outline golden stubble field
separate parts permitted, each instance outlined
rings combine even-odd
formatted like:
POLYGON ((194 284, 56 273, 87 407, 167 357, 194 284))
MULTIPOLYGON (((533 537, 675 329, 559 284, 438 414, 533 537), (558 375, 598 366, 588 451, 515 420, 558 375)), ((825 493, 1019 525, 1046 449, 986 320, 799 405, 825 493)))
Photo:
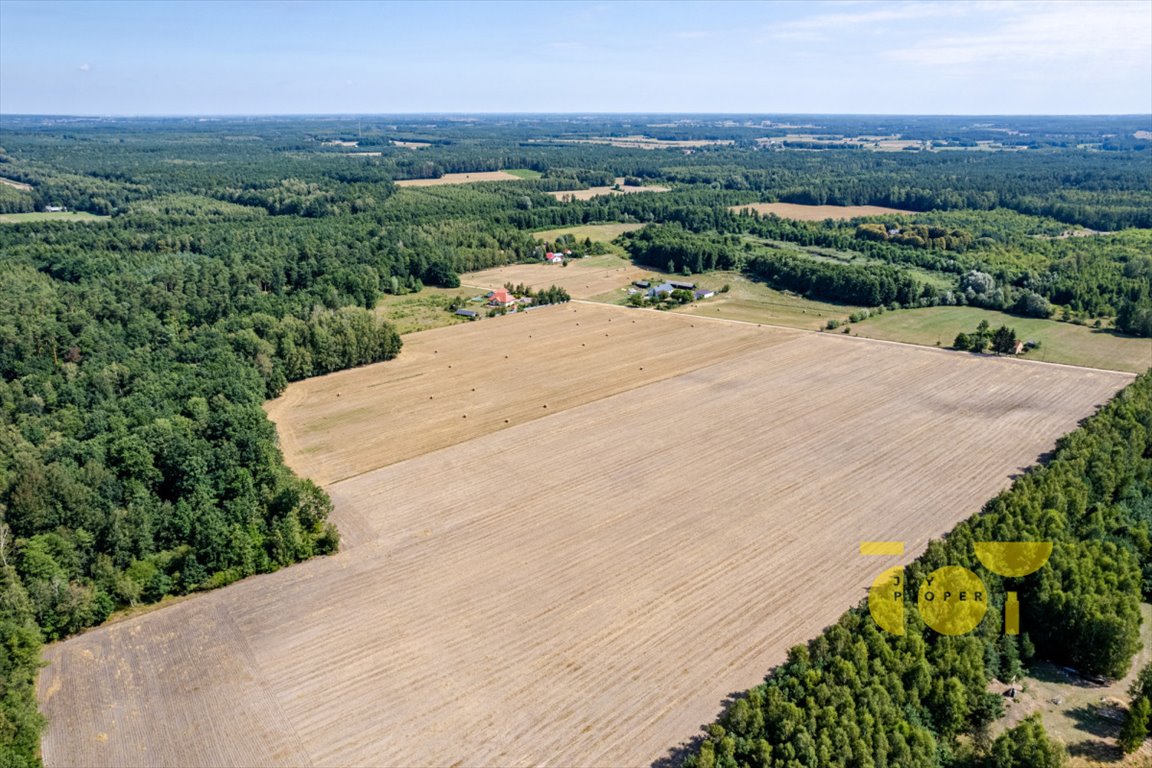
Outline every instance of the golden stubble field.
POLYGON ((283 432, 287 459, 294 468, 328 483, 345 543, 339 554, 252 579, 50 645, 38 692, 49 723, 43 742, 45 765, 481 765, 649 765, 714 717, 727 694, 755 685, 792 645, 811 638, 861 597, 878 571, 897 562, 857 556, 861 539, 905 540, 908 560, 1001 488, 1132 376, 608 306, 561 306, 408 336, 401 359, 292 385, 269 409, 283 432))
POLYGON ((871 205, 851 206, 825 205, 806 205, 787 203, 757 203, 753 204, 745 204, 729 207, 734 213, 746 209, 751 209, 762 215, 774 214, 782 218, 804 221, 822 221, 827 219, 846 220, 858 217, 888 215, 915 215, 913 211, 871 205))
POLYGON ((463 284, 489 290, 497 289, 510 282, 515 285, 522 283, 535 289, 543 289, 553 285, 565 288, 573 298, 585 299, 627 286, 633 281, 652 277, 655 271, 635 266, 631 263, 615 257, 592 257, 572 260, 567 267, 540 262, 534 263, 513 264, 465 274, 462 278, 463 284))

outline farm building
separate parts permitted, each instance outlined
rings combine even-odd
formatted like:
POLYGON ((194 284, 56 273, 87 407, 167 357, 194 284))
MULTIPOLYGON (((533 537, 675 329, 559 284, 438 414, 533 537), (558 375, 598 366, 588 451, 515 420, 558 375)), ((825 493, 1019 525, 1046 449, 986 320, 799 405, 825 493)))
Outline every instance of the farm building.
POLYGON ((699 289, 694 292, 694 299, 698 300, 705 299, 709 298, 715 295, 714 291, 707 289, 699 289))
POLYGON ((649 288, 647 295, 650 298, 656 298, 661 294, 670 295, 676 288, 676 283, 666 282, 649 288))
POLYGON ((544 260, 549 263, 557 264, 559 263, 563 263, 564 259, 564 255, 558 252, 547 252, 544 257, 544 260))
POLYGON ((496 307, 510 307, 515 305, 517 301, 507 289, 502 288, 492 292, 489 298, 488 305, 496 307))
POLYGON ((477 312, 473 310, 459 309, 455 311, 455 315, 467 318, 470 320, 476 320, 479 316, 477 312))
POLYGON ((674 289, 689 290, 694 290, 696 287, 696 283, 674 281, 670 281, 668 284, 674 289))
POLYGON ((632 283, 638 288, 647 289, 650 287, 650 282, 646 280, 637 280, 632 283))

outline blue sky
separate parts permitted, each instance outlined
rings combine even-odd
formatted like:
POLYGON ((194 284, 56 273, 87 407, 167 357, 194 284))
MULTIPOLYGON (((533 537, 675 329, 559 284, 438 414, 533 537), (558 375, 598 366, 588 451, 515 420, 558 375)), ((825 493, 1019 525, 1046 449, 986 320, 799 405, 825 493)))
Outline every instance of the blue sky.
POLYGON ((995 114, 1152 113, 1152 0, 1057 2, 1034 0, 887 2, 479 2, 143 2, 32 2, 0 0, 0 113, 132 115, 465 112, 673 112, 995 114))

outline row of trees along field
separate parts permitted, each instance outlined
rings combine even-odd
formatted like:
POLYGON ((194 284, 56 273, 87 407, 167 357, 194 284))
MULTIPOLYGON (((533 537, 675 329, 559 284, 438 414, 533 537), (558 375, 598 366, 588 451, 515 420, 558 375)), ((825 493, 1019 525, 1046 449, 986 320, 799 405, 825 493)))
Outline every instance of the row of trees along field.
POLYGON ((906 633, 902 638, 879 630, 863 605, 850 611, 818 638, 789 652, 787 661, 770 673, 765 683, 735 701, 694 747, 685 764, 691 768, 751 766, 784 767, 943 766, 1043 767, 1062 765, 1061 750, 1050 744, 1038 722, 1027 722, 991 740, 988 729, 1003 712, 1002 697, 986 692, 989 679, 1013 680, 1033 656, 1072 665, 1085 672, 1113 678, 1125 675, 1139 643, 1139 602, 1152 596, 1152 371, 1141 376, 1076 431, 1061 439, 1050 462, 1024 475, 973 518, 959 525, 906 569, 906 633), (925 577, 944 565, 960 565, 976 571, 987 587, 989 610, 980 626, 968 636, 944 636, 926 627, 916 613, 914 597, 925 577), (974 541, 1053 541, 1055 546, 1049 563, 1032 576, 1010 581, 987 570, 974 557, 974 541), (1022 635, 1002 634, 1003 601, 1008 588, 1020 593, 1022 635))
MULTIPOLYGON (((1021 237, 1016 232, 974 240, 970 231, 942 229, 941 245, 899 243, 856 234, 869 224, 803 222, 742 212, 737 214, 694 206, 673 206, 658 213, 660 223, 622 236, 619 241, 639 264, 688 274, 720 269, 741 269, 777 288, 801 292, 829 300, 872 305, 884 303, 970 304, 1027 316, 1048 317, 1058 304, 1078 316, 1115 318, 1117 330, 1135 336, 1152 336, 1152 232, 1140 230, 1100 237, 1047 238, 1021 237), (832 249, 885 264, 837 264, 755 246, 741 235, 751 235, 766 243, 778 242, 832 249), (953 283, 952 290, 937 290, 916 281, 907 270, 908 266, 930 271, 953 283)), ((1017 228, 1032 223, 1009 214, 1017 228)))

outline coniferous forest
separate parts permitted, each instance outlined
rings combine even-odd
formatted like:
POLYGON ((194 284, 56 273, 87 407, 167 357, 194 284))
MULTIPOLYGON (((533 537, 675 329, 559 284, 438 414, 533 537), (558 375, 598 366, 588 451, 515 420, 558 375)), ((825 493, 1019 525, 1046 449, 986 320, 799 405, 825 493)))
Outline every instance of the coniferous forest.
MULTIPOLYGON (((41 721, 33 691, 42 644, 85 630, 121 611, 281 568, 340 547, 325 491, 287 469, 262 404, 293 381, 402 355, 402 337, 373 310, 382 296, 459 285, 460 273, 541 258, 534 230, 613 221, 643 225, 616 241, 639 265, 686 275, 726 269, 810 298, 887 309, 966 305, 1100 326, 1100 333, 1152 338, 1152 154, 1148 118, 1003 118, 993 127, 965 118, 814 118, 830 141, 795 142, 782 125, 764 117, 639 117, 276 119, 84 119, 4 116, 0 129, 0 767, 36 765, 41 721), (767 202, 887 206, 908 212, 845 221, 799 222, 741 208, 767 202), (395 181, 495 170, 529 171, 518 181, 421 187, 398 186, 395 181), (548 193, 614 184, 617 178, 670 190, 566 202, 548 193), (872 134, 899 134, 920 143, 914 151, 878 152, 831 138, 872 134), (636 149, 586 140, 639 134, 658 139, 716 141, 691 148, 636 149), (854 254, 867 265, 805 256, 791 245, 854 254), (49 207, 90 216, 45 214, 49 207)), ((972 541, 1050 540, 1057 543, 1049 567, 1018 584, 1027 634, 1004 636, 995 602, 979 632, 961 638, 936 635, 910 612, 905 637, 880 632, 862 608, 850 611, 731 705, 685 758, 689 766, 1059 766, 1061 757, 1035 720, 980 744, 1003 704, 985 691, 990 677, 1010 677, 1038 657, 1107 677, 1123 676, 1138 646, 1139 602, 1152 599, 1152 375, 1145 374, 1060 443, 1054 455, 925 552, 908 571, 909 595, 922 577, 944 563, 970 566, 1002 600, 1002 578, 980 568, 972 541)))

